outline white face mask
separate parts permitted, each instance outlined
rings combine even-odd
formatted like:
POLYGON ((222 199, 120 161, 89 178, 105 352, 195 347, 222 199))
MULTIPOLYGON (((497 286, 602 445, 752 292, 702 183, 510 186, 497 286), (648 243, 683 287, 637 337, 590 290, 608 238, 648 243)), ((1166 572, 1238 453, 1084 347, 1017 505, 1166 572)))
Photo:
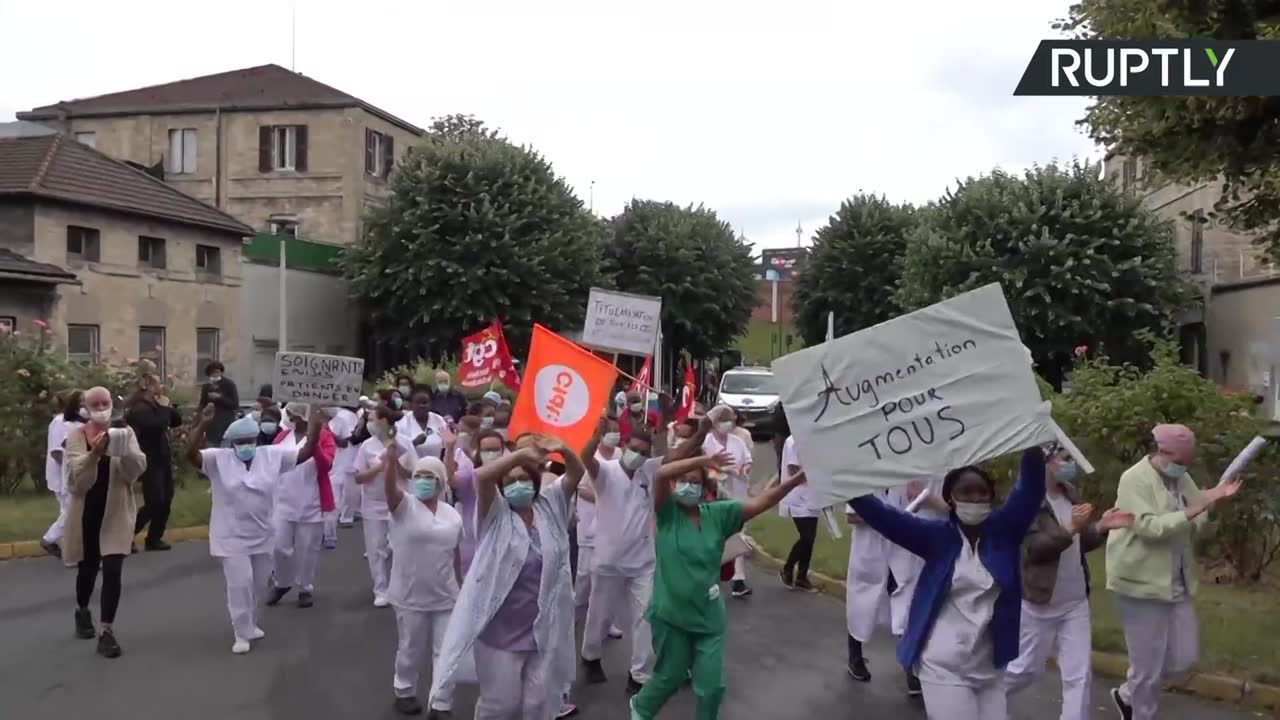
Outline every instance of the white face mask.
POLYGON ((619 432, 611 432, 603 435, 601 442, 602 445, 608 448, 616 448, 620 443, 620 439, 621 437, 619 432))
POLYGON ((109 425, 112 417, 112 410, 109 406, 106 410, 89 411, 89 419, 96 424, 103 426, 109 425))
POLYGON ((481 450, 479 454, 482 461, 486 463, 490 463, 495 461, 502 457, 503 453, 501 450, 481 450))
POLYGON ((644 407, 643 402, 634 402, 630 404, 630 408, 632 412, 638 413, 642 411, 644 407))
POLYGON ((717 431, 726 435, 732 432, 735 426, 735 421, 730 420, 717 423, 717 431))
POLYGON ((644 455, 631 449, 626 449, 620 462, 625 469, 633 471, 637 469, 643 464, 646 459, 644 455))
POLYGON ((991 503, 977 503, 955 502, 955 511, 958 518, 963 524, 971 526, 978 525, 985 521, 989 517, 992 512, 992 508, 991 503))

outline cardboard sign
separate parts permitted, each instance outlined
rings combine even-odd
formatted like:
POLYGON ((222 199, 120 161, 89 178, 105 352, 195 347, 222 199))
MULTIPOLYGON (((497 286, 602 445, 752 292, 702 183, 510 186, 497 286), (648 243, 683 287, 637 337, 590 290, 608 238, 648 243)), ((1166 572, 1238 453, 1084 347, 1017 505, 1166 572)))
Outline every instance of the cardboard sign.
POLYGON ((598 288, 591 288, 582 338, 582 344, 592 348, 612 352, 645 356, 653 353, 661 314, 661 298, 602 290, 598 288))
POLYGON ((1030 356, 1020 339, 999 285, 993 284, 846 336, 777 359, 773 365, 787 419, 816 492, 815 506, 830 504, 1013 452, 1057 437, 1047 403, 1042 401, 1033 375, 1030 356))
POLYGON ((353 407, 357 405, 362 394, 364 359, 358 358, 311 353, 286 351, 276 353, 276 370, 273 390, 276 401, 282 404, 295 401, 331 406, 353 407))

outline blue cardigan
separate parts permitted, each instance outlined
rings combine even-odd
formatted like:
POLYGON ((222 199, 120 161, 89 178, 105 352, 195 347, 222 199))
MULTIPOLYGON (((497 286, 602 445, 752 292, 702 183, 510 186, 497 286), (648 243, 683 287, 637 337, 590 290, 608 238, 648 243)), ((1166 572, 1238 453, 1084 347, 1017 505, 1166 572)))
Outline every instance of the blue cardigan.
MULTIPOLYGON (((886 505, 872 494, 851 500, 850 504, 867 525, 891 541, 925 560, 911 604, 907 628, 898 649, 898 660, 903 667, 914 672, 941 609, 950 591, 953 572, 962 547, 962 538, 954 512, 948 520, 934 520, 917 517, 886 505)), ((1046 495, 1044 455, 1039 448, 1030 448, 1023 453, 1019 478, 1005 503, 993 512, 980 527, 979 556, 999 588, 990 626, 993 641, 995 666, 1000 669, 1018 656, 1022 591, 1021 574, 1021 545, 1046 495)))

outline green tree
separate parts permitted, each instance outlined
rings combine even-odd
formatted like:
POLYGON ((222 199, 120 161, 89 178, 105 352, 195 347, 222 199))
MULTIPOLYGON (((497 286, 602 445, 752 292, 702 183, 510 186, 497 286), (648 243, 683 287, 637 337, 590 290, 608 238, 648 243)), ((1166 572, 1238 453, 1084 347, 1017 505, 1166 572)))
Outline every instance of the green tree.
POLYGON ((757 264, 752 258, 750 248, 736 238, 730 226, 704 207, 681 207, 669 202, 632 200, 620 214, 609 220, 609 235, 604 247, 604 268, 618 290, 662 297, 662 324, 665 348, 672 353, 689 352, 695 358, 708 357, 728 349, 746 329, 756 302, 755 276, 757 264))
POLYGON ((835 333, 839 336, 888 320, 899 313, 894 297, 908 240, 918 223, 916 210, 909 204, 897 205, 874 195, 859 194, 843 202, 840 208, 816 234, 802 270, 795 282, 793 299, 799 331, 807 345, 823 342, 826 337, 828 312, 834 312, 835 333))
POLYGON ((1176 313, 1191 303, 1192 286, 1177 270, 1170 226, 1141 207, 1137 199, 1099 178, 1096 168, 1075 162, 1064 169, 1054 165, 1027 171, 1021 178, 996 169, 990 175, 964 181, 932 206, 908 246, 897 300, 904 309, 915 309, 995 281, 1001 284, 1022 337, 1043 376, 1057 388, 1077 346, 1103 347, 1114 358, 1126 361, 1145 361, 1149 348, 1134 339, 1137 331, 1170 329, 1176 313))
MULTIPOLYGON (((1173 96, 1167 97, 1098 97, 1081 120, 1094 139, 1124 155, 1143 158, 1161 176, 1183 184, 1220 180, 1223 194, 1214 208, 1217 216, 1239 231, 1258 233, 1258 242, 1280 261, 1280 97, 1241 97, 1173 96)), ((1056 26, 1081 39, 1200 38, 1235 40, 1280 38, 1280 5, 1264 0, 1079 0, 1056 26)))
POLYGON ((374 335, 379 339, 435 361, 457 354, 460 340, 496 318, 502 319, 514 354, 523 355, 534 322, 559 330, 580 328, 589 287, 599 280, 601 227, 550 164, 531 148, 515 145, 467 115, 439 119, 422 142, 404 154, 391 178, 391 195, 386 206, 368 212, 363 240, 345 253, 341 263, 352 292, 365 309, 374 335))

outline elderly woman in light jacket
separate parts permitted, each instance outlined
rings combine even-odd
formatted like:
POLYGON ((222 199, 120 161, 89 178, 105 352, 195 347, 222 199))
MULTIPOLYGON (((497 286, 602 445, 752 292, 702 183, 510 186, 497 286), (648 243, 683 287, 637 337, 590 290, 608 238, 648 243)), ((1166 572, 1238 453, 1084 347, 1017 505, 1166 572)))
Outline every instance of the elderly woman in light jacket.
POLYGON ((90 422, 70 431, 66 443, 66 490, 70 496, 63 550, 64 564, 77 567, 75 626, 77 636, 86 640, 98 636, 97 652, 107 658, 119 657, 121 650, 112 629, 121 594, 122 564, 131 549, 137 510, 132 487, 145 470, 147 461, 132 430, 127 427, 112 428, 113 404, 111 393, 105 387, 94 387, 86 392, 83 400, 90 422), (96 632, 89 606, 100 567, 104 578, 100 603, 101 634, 96 632))

